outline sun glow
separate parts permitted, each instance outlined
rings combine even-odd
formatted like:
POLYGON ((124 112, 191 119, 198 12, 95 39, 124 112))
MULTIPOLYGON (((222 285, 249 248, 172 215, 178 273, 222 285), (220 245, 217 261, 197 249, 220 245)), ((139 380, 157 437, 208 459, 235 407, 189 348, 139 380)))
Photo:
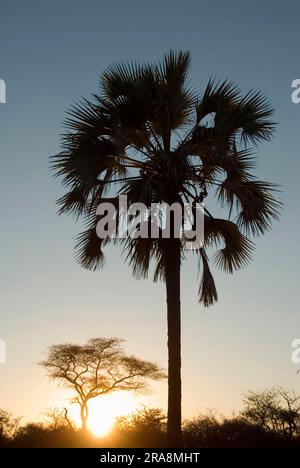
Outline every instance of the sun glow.
POLYGON ((135 396, 128 392, 118 392, 108 395, 102 396, 89 401, 89 410, 88 427, 95 436, 100 437, 107 435, 113 428, 116 418, 120 416, 126 416, 133 412, 137 407, 137 401, 135 396))

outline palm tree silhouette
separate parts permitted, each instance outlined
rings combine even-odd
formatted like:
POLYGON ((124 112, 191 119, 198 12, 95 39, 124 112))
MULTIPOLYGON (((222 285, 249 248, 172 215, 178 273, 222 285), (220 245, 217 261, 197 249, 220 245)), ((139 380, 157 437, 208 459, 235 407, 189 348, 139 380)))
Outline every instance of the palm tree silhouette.
MULTIPOLYGON (((90 100, 84 99, 70 109, 65 123, 66 129, 62 139, 62 152, 54 157, 53 165, 56 175, 62 176, 67 192, 58 202, 60 206, 59 213, 70 213, 86 220, 87 229, 79 235, 76 247, 76 258, 83 267, 93 270, 103 266, 103 246, 112 240, 98 238, 95 229, 97 221, 96 208, 107 191, 114 195, 109 200, 116 202, 119 194, 126 194, 130 203, 142 202, 148 207, 154 202, 178 203, 190 202, 194 204, 202 202, 211 191, 216 195, 216 202, 227 212, 223 219, 217 218, 205 207, 204 223, 205 229, 203 245, 196 250, 202 272, 199 290, 199 300, 207 307, 219 299, 209 264, 209 253, 219 247, 214 256, 215 265, 229 274, 248 263, 255 244, 246 236, 263 234, 277 217, 280 203, 273 195, 275 188, 272 184, 258 180, 251 174, 254 164, 254 156, 247 146, 271 138, 275 125, 270 119, 273 112, 267 101, 259 92, 251 91, 244 96, 231 81, 216 82, 211 79, 201 97, 191 90, 187 81, 190 62, 190 53, 170 51, 159 64, 121 63, 109 67, 101 77, 99 93, 90 100)), ((155 262, 154 280, 163 279, 166 284, 168 343, 168 434, 170 446, 181 446, 181 355, 180 272, 184 254, 184 243, 171 232, 170 239, 132 238, 113 240, 122 243, 124 251, 136 277, 147 277, 151 261, 155 262)))

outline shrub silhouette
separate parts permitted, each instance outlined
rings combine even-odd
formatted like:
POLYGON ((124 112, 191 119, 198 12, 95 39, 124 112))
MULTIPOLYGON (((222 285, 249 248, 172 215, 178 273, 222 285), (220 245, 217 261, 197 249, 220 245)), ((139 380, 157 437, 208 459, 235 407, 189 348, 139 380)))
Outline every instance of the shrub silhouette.
MULTIPOLYGON (((279 387, 275 387, 274 389, 248 393, 244 400, 244 407, 240 413, 230 418, 217 415, 211 411, 184 422, 182 429, 183 434, 184 446, 188 448, 300 448, 299 423, 297 422, 296 429, 292 432, 282 429, 282 423, 286 425, 286 410, 282 413, 283 404, 287 396, 294 422, 299 420, 300 412, 296 405, 298 398, 295 394, 279 387), (261 420, 253 417, 256 411, 261 411, 261 399, 269 401, 271 394, 272 409, 283 418, 281 424, 278 420, 274 426, 261 425, 261 420)), ((119 417, 111 434, 99 439, 88 432, 77 429, 73 430, 59 415, 64 414, 54 410, 59 417, 43 423, 30 423, 10 433, 4 434, 4 422, 9 428, 14 421, 18 421, 4 411, 0 412, 5 418, 0 419, 1 429, 0 447, 63 447, 130 448, 137 447, 152 448, 168 447, 166 424, 166 415, 162 409, 144 407, 128 417, 119 417)))

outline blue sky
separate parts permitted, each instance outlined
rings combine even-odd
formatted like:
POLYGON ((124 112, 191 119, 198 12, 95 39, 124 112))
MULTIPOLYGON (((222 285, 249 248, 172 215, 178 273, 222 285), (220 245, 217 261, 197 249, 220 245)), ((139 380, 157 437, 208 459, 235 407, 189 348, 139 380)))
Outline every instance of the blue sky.
MULTIPOLYGON (((84 341, 92 336, 119 336, 128 340, 127 350, 166 366, 166 318, 164 285, 145 281, 135 282, 117 250, 108 250, 105 270, 97 273, 85 272, 73 260, 73 238, 80 229, 71 218, 56 216, 55 200, 61 193, 60 183, 51 177, 48 158, 59 150, 59 136, 66 109, 78 98, 97 91, 100 73, 112 62, 127 59, 155 61, 170 49, 190 50, 192 55, 191 84, 201 91, 211 76, 233 79, 245 93, 252 88, 260 89, 272 102, 278 127, 274 139, 258 148, 258 176, 281 184, 285 206, 281 219, 267 235, 259 240, 253 264, 231 277, 216 273, 220 302, 208 311, 197 304, 197 266, 192 260, 184 265, 182 287, 183 342, 183 403, 186 416, 210 406, 226 413, 240 406, 242 394, 249 389, 263 388, 278 384, 300 389, 300 380, 291 361, 291 341, 300 337, 300 323, 298 290, 299 248, 299 106, 290 100, 292 79, 299 78, 299 2, 270 0, 218 1, 109 1, 11 1, 1 2, 0 21, 0 76, 7 84, 7 104, 0 104, 0 208, 1 212, 0 251, 0 337, 7 342, 7 365, 0 365, 0 406, 24 417, 36 417, 40 410, 57 402, 60 394, 36 365, 47 345, 68 341, 84 341)), ((155 405, 166 406, 166 385, 159 384, 149 399, 155 405)))

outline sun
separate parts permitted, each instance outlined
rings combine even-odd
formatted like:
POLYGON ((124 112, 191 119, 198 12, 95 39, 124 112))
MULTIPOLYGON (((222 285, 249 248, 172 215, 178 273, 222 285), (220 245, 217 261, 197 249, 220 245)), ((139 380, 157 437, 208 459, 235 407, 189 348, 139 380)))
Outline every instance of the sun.
POLYGON ((102 396, 89 401, 89 409, 88 428, 95 436, 100 437, 107 435, 112 429, 117 417, 130 414, 136 409, 137 405, 136 397, 131 392, 116 392, 111 394, 102 396))

